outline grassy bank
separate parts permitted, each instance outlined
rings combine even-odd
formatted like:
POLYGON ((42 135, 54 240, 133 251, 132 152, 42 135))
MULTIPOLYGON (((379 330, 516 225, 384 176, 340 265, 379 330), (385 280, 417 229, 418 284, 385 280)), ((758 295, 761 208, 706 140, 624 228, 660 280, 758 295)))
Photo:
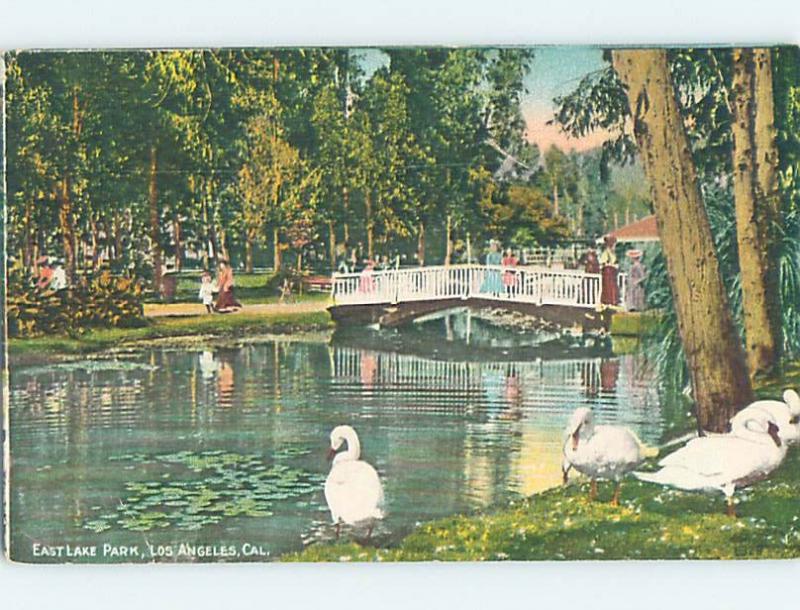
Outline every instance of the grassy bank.
MULTIPOLYGON (((621 507, 610 506, 611 484, 601 483, 600 502, 588 501, 588 483, 572 483, 481 514, 455 516, 421 525, 416 531, 389 548, 378 548, 350 540, 334 544, 318 544, 283 559, 287 561, 557 560, 598 559, 677 559, 800 558, 800 447, 793 447, 781 468, 768 479, 736 494, 738 519, 726 517, 723 496, 683 492, 629 479, 624 482, 621 507)), ((761 384, 757 393, 762 397, 776 397, 784 387, 800 388, 800 361, 786 366, 782 377, 761 384)))
POLYGON ((588 501, 588 484, 574 484, 542 493, 491 513, 447 518, 423 525, 393 548, 380 549, 351 542, 311 546, 301 553, 285 557, 286 561, 559 560, 594 559, 647 559, 790 558, 800 556, 800 524, 798 504, 800 497, 800 452, 794 450, 780 470, 772 478, 739 495, 738 519, 724 515, 724 503, 721 497, 679 492, 632 480, 625 483, 621 507, 613 507, 608 503, 612 490, 610 484, 601 485, 600 501, 588 501))
POLYGON ((610 333, 614 336, 625 337, 640 337, 651 334, 657 330, 659 319, 659 315, 655 312, 647 311, 649 312, 619 312, 614 314, 611 321, 610 333))
POLYGON ((9 360, 12 365, 48 360, 56 357, 71 356, 96 352, 127 344, 162 338, 196 336, 233 337, 255 334, 288 332, 329 328, 333 324, 326 310, 294 312, 288 306, 286 311, 264 313, 153 318, 149 320, 146 326, 135 328, 100 329, 90 331, 78 337, 61 336, 26 339, 12 338, 9 342, 9 360))

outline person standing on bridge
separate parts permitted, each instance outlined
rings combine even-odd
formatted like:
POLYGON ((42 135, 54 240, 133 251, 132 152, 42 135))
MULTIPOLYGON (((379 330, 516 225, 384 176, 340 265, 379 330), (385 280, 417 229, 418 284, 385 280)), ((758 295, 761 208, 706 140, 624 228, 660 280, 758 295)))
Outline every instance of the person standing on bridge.
POLYGON ((499 269, 502 263, 502 257, 499 245, 496 240, 491 240, 489 246, 489 251, 486 256, 485 263, 490 268, 486 270, 483 282, 481 286, 481 292, 490 293, 497 298, 503 290, 503 286, 501 278, 501 273, 499 269))
POLYGON ((511 297, 517 282, 517 276, 516 271, 510 268, 516 267, 518 264, 518 259, 514 254, 512 248, 507 248, 505 254, 505 255, 502 259, 502 265, 506 268, 503 274, 503 282, 505 289, 506 296, 511 297))
POLYGON ((611 235, 604 236, 605 246, 599 257, 599 263, 601 267, 601 304, 612 307, 617 307, 619 300, 619 294, 617 281, 618 269, 617 257, 615 252, 616 238, 611 235))

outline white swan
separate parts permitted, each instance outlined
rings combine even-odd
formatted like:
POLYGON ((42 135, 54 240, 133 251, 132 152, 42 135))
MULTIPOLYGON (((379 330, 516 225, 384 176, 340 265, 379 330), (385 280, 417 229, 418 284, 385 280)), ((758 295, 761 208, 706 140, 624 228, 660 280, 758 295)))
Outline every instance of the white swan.
POLYGON ((597 494, 597 479, 615 480, 617 484, 612 500, 612 505, 618 505, 621 488, 621 480, 627 473, 635 469, 651 452, 644 447, 636 435, 628 428, 609 425, 595 425, 591 409, 582 407, 575 410, 565 431, 562 468, 564 483, 568 482, 568 474, 571 467, 591 478, 590 499, 594 499, 597 494))
POLYGON ((370 536, 376 520, 383 518, 384 493, 380 479, 375 469, 368 463, 360 460, 360 443, 356 432, 351 426, 341 425, 333 429, 330 435, 330 443, 329 458, 333 459, 331 470, 325 482, 324 493, 338 537, 341 523, 358 526, 366 525, 370 536), (346 443, 347 450, 341 453, 336 452, 346 443))
POLYGON ((744 420, 736 420, 730 434, 700 437, 692 440, 683 447, 662 459, 659 464, 662 468, 655 472, 634 472, 634 476, 644 481, 670 486, 689 491, 719 491, 726 496, 728 515, 735 516, 733 496, 737 488, 742 488, 765 478, 780 465, 786 455, 786 444, 781 441, 777 424, 766 411, 754 409, 750 413, 750 417, 744 420))
POLYGON ((763 412, 770 416, 779 428, 779 436, 784 443, 795 443, 800 442, 800 397, 795 390, 790 389, 783 392, 783 402, 776 400, 760 400, 752 403, 737 413, 731 420, 732 429, 736 427, 741 427, 746 421, 754 416, 754 412, 758 411, 763 412))

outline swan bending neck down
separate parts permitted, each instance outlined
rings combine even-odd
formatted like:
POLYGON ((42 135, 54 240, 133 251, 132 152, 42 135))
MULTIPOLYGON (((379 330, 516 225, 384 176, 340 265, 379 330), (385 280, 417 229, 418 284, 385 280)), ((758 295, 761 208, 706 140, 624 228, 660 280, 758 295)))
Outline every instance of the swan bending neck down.
POLYGON ((327 458, 332 459, 332 466, 347 461, 357 461, 360 459, 361 449, 360 441, 356 432, 351 426, 345 425, 341 425, 334 428, 330 435, 330 447, 327 458), (346 443, 346 451, 338 453, 339 449, 346 443))
POLYGON ((573 468, 591 478, 590 500, 596 499, 597 491, 597 479, 614 480, 617 484, 611 501, 614 506, 619 504, 622 478, 640 464, 647 455, 647 451, 633 432, 626 427, 606 425, 595 425, 593 415, 589 408, 582 407, 575 410, 565 431, 564 437, 562 471, 565 484, 568 480, 569 469, 573 468))
POLYGON ((784 443, 791 444, 800 442, 800 397, 794 389, 786 389, 783 394, 783 401, 777 400, 757 400, 737 413, 731 420, 731 429, 744 425, 748 419, 750 419, 759 412, 765 413, 773 419, 774 423, 778 425, 780 438, 784 443))
POLYGON ((357 433, 352 427, 345 425, 335 427, 330 436, 329 458, 333 458, 331 470, 325 482, 324 492, 338 539, 341 523, 353 526, 367 525, 368 529, 367 536, 370 536, 376 520, 383 518, 384 493, 380 479, 375 469, 365 461, 360 460, 361 447, 357 433), (337 453, 346 442, 347 449, 341 453, 337 453))
POLYGON ((735 516, 733 496, 736 490, 764 479, 781 464, 786 455, 786 445, 780 438, 778 425, 766 411, 753 410, 749 418, 732 421, 732 431, 728 434, 701 437, 692 440, 683 447, 668 455, 659 462, 661 469, 655 472, 634 472, 635 476, 641 480, 689 491, 717 491, 723 493, 727 502, 727 511, 730 516, 735 516))

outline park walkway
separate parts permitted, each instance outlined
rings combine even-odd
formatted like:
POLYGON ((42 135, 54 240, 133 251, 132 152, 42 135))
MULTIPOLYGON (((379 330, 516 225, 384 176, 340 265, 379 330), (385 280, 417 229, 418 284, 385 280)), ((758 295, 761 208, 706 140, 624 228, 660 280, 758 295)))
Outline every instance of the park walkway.
POLYGON ((275 303, 253 304, 246 304, 238 311, 225 314, 207 314, 205 306, 200 303, 144 304, 144 315, 151 318, 162 317, 202 316, 223 315, 227 316, 246 315, 265 315, 285 313, 311 313, 324 311, 329 304, 322 299, 309 301, 285 304, 275 303))

